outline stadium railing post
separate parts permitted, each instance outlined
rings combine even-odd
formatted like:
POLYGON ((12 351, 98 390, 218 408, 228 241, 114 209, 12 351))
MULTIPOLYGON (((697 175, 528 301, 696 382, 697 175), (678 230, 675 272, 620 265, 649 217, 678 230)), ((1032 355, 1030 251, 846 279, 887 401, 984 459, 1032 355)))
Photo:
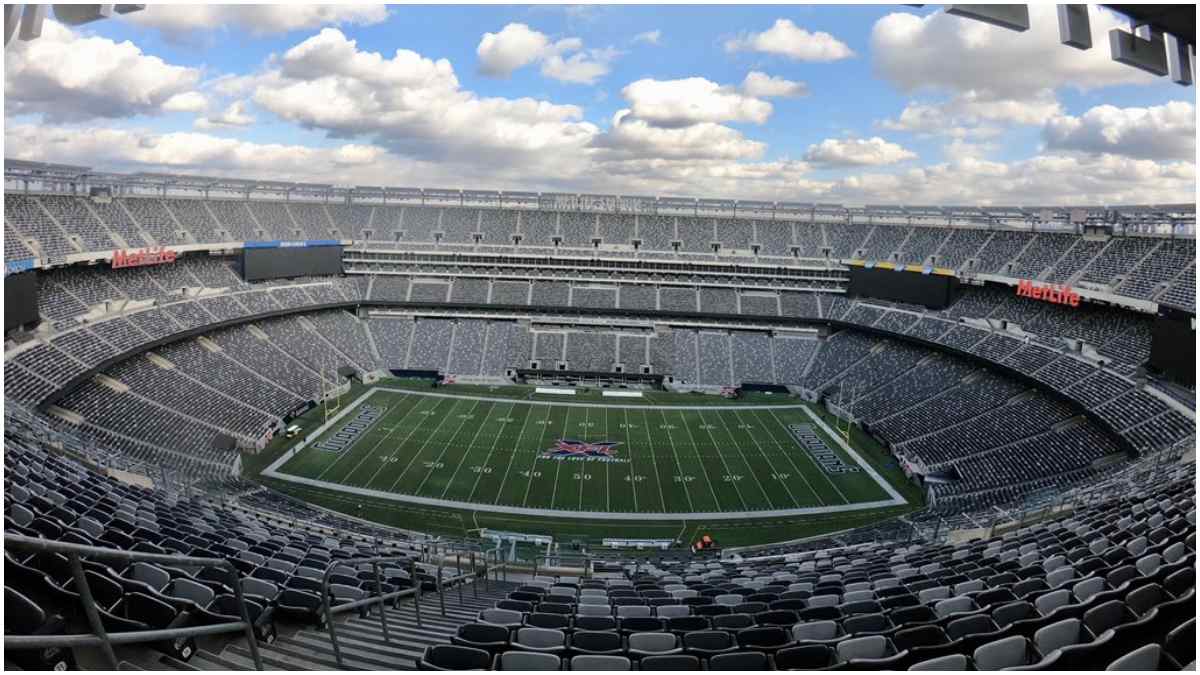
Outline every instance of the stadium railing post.
POLYGON ((413 584, 415 591, 413 607, 416 625, 422 627, 420 608, 420 604, 422 592, 422 585, 417 575, 416 559, 410 560, 410 578, 413 584))
POLYGON ((326 625, 329 632, 331 645, 333 649, 335 660, 339 668, 344 668, 336 628, 336 623, 333 618, 331 597, 328 587, 328 580, 329 574, 327 569, 322 585, 322 602, 326 625))
POLYGON ((443 616, 447 615, 445 607, 445 597, 443 581, 443 567, 441 558, 439 555, 436 571, 437 576, 436 585, 439 596, 440 609, 443 616))
MULTIPOLYGON (((470 564, 473 575, 473 581, 472 585, 473 591, 473 596, 476 600, 478 597, 479 575, 479 570, 476 564, 476 555, 474 551, 470 551, 470 564)), ((486 585, 486 569, 485 567, 484 582, 486 585)))
POLYGON ((387 615, 382 582, 378 562, 372 563, 376 585, 376 591, 379 595, 379 606, 381 626, 385 643, 390 643, 389 629, 387 619, 387 615))
POLYGON ((235 600, 239 607, 241 619, 245 624, 245 630, 248 646, 253 661, 257 670, 264 670, 257 640, 246 603, 241 582, 241 572, 229 562, 230 579, 234 582, 235 600))
POLYGON ((99 616, 93 596, 82 567, 79 555, 74 552, 68 554, 74 580, 79 589, 79 594, 92 631, 102 640, 102 648, 113 670, 119 670, 119 663, 108 635, 99 616))
POLYGON ((456 570, 459 580, 457 583, 459 604, 463 605, 463 585, 461 559, 461 553, 456 552, 456 570))

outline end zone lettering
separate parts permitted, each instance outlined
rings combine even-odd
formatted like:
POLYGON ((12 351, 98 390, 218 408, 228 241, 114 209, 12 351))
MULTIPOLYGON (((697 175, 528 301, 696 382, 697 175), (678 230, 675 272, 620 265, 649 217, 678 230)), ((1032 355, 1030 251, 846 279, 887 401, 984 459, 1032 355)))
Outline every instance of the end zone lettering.
POLYGON ((368 404, 362 406, 352 419, 330 436, 313 445, 317 448, 328 452, 341 453, 356 442, 371 426, 383 416, 387 408, 368 404))
POLYGON ((810 456, 816 464, 822 468, 826 473, 833 474, 856 473, 860 471, 859 467, 847 465, 824 441, 809 424, 788 424, 788 430, 793 437, 810 456))
POLYGON ((1020 297, 1024 297, 1056 304, 1068 305, 1072 307, 1078 307, 1080 303, 1080 296, 1069 286, 1050 285, 1040 286, 1029 280, 1022 280, 1018 283, 1016 294, 1020 297))

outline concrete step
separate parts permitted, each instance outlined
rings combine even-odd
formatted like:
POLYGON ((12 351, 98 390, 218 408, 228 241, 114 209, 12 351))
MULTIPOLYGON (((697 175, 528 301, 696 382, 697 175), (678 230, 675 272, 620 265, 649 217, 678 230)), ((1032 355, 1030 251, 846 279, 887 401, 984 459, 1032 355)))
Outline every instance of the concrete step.
MULTIPOLYGON (((296 659, 287 654, 265 649, 260 644, 260 651, 263 663, 264 669, 277 670, 311 670, 318 669, 322 670, 335 669, 333 665, 318 664, 302 659, 296 659)), ((232 644, 221 653, 224 658, 238 665, 236 670, 254 670, 254 665, 249 650, 241 644, 232 644)))
MULTIPOLYGON (((375 643, 368 643, 344 637, 339 634, 338 643, 344 663, 365 668, 388 670, 399 669, 415 669, 414 657, 419 657, 421 652, 402 650, 375 643)), ((298 653, 311 652, 328 659, 335 660, 332 644, 326 635, 322 639, 312 633, 279 641, 283 646, 298 653)))
POLYGON ((305 663, 312 669, 335 670, 351 669, 356 670, 388 670, 407 667, 412 668, 412 662, 407 658, 389 658, 385 659, 342 648, 342 665, 338 665, 331 645, 327 639, 321 644, 293 637, 279 639, 272 647, 272 652, 279 658, 305 663))
POLYGON ((201 670, 230 670, 238 667, 235 663, 225 659, 219 655, 205 650, 198 650, 187 663, 201 670))
POLYGON ((343 638, 351 638, 366 642, 368 641, 421 653, 427 645, 448 643, 453 632, 447 633, 431 633, 407 626, 394 626, 389 624, 390 641, 384 641, 382 630, 377 627, 369 626, 347 626, 345 631, 339 630, 339 641, 343 638))

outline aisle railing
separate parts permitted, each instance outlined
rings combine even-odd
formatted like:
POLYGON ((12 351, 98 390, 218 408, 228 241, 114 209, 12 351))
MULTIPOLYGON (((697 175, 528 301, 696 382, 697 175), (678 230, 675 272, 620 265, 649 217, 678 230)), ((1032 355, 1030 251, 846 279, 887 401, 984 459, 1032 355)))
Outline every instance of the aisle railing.
POLYGON ((4 540, 6 550, 26 550, 61 554, 67 557, 82 606, 92 632, 80 634, 4 635, 4 650, 33 649, 55 647, 100 647, 113 671, 121 666, 112 646, 118 645, 177 640, 200 636, 244 631, 255 669, 262 670, 262 661, 242 590, 240 572, 230 560, 177 554, 162 554, 103 548, 6 533, 4 540), (108 632, 103 624, 82 565, 84 556, 90 560, 113 560, 127 563, 144 562, 179 567, 215 567, 227 570, 240 615, 240 621, 208 625, 187 626, 139 631, 108 632))

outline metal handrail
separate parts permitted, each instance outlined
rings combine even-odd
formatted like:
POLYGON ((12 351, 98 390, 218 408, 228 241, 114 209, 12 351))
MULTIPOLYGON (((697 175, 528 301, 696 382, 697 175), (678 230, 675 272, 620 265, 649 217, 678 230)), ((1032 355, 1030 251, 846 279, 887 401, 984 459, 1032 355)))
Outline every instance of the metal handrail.
MULTIPOLYGON (((333 649, 336 662, 340 668, 344 666, 334 619, 334 615, 369 605, 380 606, 381 627, 385 642, 391 642, 384 603, 404 597, 414 597, 414 612, 416 625, 421 626, 420 607, 422 585, 417 576, 416 559, 405 555, 394 555, 330 560, 322 576, 321 589, 322 611, 333 649), (335 568, 344 565, 351 566, 371 563, 375 578, 377 595, 362 598, 335 605, 331 602, 332 598, 329 588, 329 579, 335 568), (407 563, 412 587, 381 594, 382 585, 380 563, 407 563)), ((446 615, 444 600, 444 583, 461 585, 466 579, 478 576, 479 569, 444 580, 441 573, 442 568, 439 562, 436 582, 441 605, 441 614, 446 615)), ((484 575, 488 572, 485 560, 484 575)), ((463 600, 460 592, 460 605, 463 600)))
POLYGON ((585 553, 569 553, 544 554, 540 554, 533 557, 533 575, 537 576, 539 565, 539 561, 546 561, 546 568, 557 567, 562 567, 559 565, 553 565, 548 564, 553 560, 565 562, 583 562, 581 578, 587 578, 591 575, 593 555, 585 553))
POLYGON ((76 544, 14 534, 4 534, 5 547, 63 554, 68 558, 83 608, 93 632, 89 634, 30 636, 4 636, 5 648, 100 646, 113 670, 119 669, 119 663, 112 645, 159 641, 232 632, 244 630, 256 670, 264 669, 241 586, 241 575, 237 567, 228 559, 131 551, 76 544), (242 621, 203 626, 196 626, 140 631, 125 631, 109 635, 100 618, 81 561, 84 556, 93 559, 157 563, 175 566, 194 567, 213 566, 228 570, 242 621))

